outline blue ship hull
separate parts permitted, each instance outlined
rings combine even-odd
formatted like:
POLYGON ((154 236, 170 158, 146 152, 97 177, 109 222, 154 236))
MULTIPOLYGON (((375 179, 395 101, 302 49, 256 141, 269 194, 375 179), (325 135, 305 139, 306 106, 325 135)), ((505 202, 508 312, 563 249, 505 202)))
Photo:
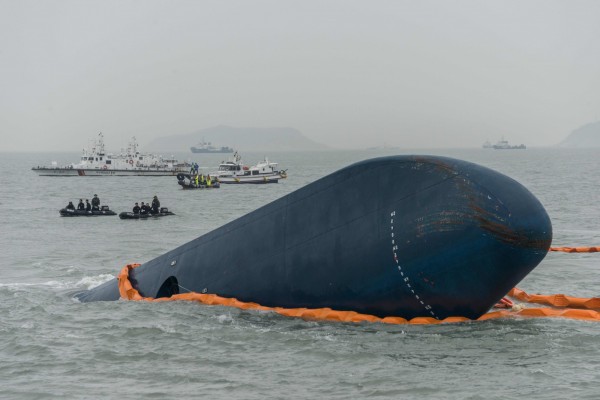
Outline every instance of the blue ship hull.
MULTIPOLYGON (((450 158, 430 156, 392 156, 359 162, 329 175, 146 263, 130 272, 130 280, 142 295, 148 297, 166 297, 189 290, 200 293, 211 293, 268 306, 317 308, 328 307, 338 310, 350 310, 378 316, 431 317, 465 316, 473 319, 482 315, 539 264, 548 251, 552 238, 551 222, 541 203, 523 186, 509 177, 479 165, 450 158)), ((120 297, 116 279, 76 296, 82 301, 116 300, 120 297)))

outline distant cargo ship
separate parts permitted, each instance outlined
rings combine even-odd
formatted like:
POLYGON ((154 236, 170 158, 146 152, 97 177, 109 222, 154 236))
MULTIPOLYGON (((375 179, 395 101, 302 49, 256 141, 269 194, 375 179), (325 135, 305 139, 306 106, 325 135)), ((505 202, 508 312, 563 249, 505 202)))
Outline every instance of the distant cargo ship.
POLYGON ((526 149, 526 147, 524 144, 516 145, 510 145, 508 141, 504 140, 504 138, 501 139, 503 140, 498 141, 494 146, 493 144, 492 148, 497 149, 526 149))
POLYGON ((227 147, 228 146, 223 146, 219 148, 212 145, 211 142, 207 142, 203 140, 197 146, 193 146, 189 149, 194 153, 232 153, 234 152, 233 148, 227 147))

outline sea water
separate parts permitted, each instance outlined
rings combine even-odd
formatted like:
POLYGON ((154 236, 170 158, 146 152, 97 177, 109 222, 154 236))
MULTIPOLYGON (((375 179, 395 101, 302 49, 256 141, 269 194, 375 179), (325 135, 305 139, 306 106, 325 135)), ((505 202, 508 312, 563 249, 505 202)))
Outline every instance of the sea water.
MULTIPOLYGON (((532 149, 522 150, 458 149, 440 150, 307 152, 266 154, 288 172, 289 178, 270 185, 224 185, 218 190, 181 191, 175 177, 38 177, 30 168, 56 161, 60 165, 78 160, 78 154, 0 153, 0 399, 126 399, 179 397, 221 399, 335 399, 368 398, 502 399, 511 398, 544 399, 558 398, 597 399, 600 392, 600 323, 560 319, 509 319, 430 326, 390 325, 367 323, 316 322, 284 317, 270 312, 249 311, 184 302, 149 303, 128 301, 79 303, 71 296, 113 278, 126 263, 143 263, 340 168, 364 159, 393 154, 436 154, 475 162, 509 175, 530 189, 547 209, 553 224, 555 246, 600 245, 600 150, 532 149), (115 212, 129 211, 135 202, 150 201, 154 195, 176 215, 147 221, 121 220, 117 217, 61 218, 57 212, 69 202, 90 199, 96 193, 115 212)), ((587 298, 600 294, 600 254, 551 253, 518 286, 530 293, 563 293, 587 298)), ((198 161, 204 172, 213 171, 226 155, 180 154, 179 159, 198 161)), ((264 154, 242 154, 248 164, 261 160, 264 154)))

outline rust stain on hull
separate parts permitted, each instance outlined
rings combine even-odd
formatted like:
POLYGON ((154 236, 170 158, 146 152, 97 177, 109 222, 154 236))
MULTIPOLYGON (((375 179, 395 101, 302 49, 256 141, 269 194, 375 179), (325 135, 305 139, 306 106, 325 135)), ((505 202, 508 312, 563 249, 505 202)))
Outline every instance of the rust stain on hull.
MULTIPOLYGON (((519 247, 543 251, 547 251, 550 245, 550 240, 546 234, 542 239, 535 230, 519 229, 512 229, 509 219, 511 215, 499 199, 483 187, 471 181, 468 176, 461 175, 454 166, 439 160, 433 162, 429 159, 417 159, 416 161, 433 165, 437 171, 444 173, 459 189, 461 200, 467 199, 468 209, 449 209, 430 214, 416 221, 416 231, 417 237, 422 237, 432 232, 446 232, 463 229, 465 225, 476 224, 483 230, 502 242, 519 247), (491 202, 496 203, 491 208, 498 212, 491 211, 481 206, 485 202, 491 202)), ((452 198, 448 202, 452 204, 452 198)), ((461 204, 457 200, 455 204, 461 204)))

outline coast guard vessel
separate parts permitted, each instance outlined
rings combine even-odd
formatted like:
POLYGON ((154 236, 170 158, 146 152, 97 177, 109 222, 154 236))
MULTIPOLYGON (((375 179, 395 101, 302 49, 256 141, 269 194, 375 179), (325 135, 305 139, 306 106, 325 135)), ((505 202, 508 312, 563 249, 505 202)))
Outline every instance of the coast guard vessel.
POLYGON ((33 167, 32 170, 41 176, 155 176, 176 175, 189 169, 189 163, 179 163, 175 158, 166 159, 159 155, 140 152, 134 136, 126 149, 122 149, 119 154, 106 153, 102 133, 99 134, 91 149, 84 148, 79 162, 60 167, 55 163, 51 166, 41 166, 33 167))

